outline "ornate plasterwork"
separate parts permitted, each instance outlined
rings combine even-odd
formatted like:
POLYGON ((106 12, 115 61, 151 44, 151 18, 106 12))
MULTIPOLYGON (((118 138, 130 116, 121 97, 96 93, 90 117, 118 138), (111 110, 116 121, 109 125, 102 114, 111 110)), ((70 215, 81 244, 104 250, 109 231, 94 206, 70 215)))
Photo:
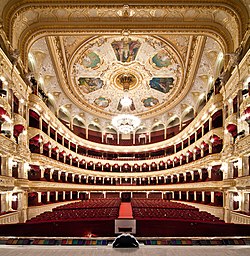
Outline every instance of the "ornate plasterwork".
POLYGON ((13 139, 8 138, 4 135, 0 134, 0 152, 4 155, 11 155, 15 154, 16 150, 16 144, 13 139))
POLYGON ((63 1, 59 1, 60 4, 54 5, 52 9, 47 1, 40 1, 35 6, 31 3, 27 6, 24 0, 14 7, 10 4, 6 6, 5 24, 7 32, 11 37, 11 41, 14 48, 17 48, 20 39, 22 40, 23 36, 31 25, 38 24, 38 28, 42 24, 48 27, 48 21, 54 27, 61 24, 72 26, 74 23, 79 25, 79 21, 86 28, 91 24, 92 29, 96 22, 102 24, 102 27, 106 27, 105 21, 113 22, 118 27, 128 28, 128 23, 138 27, 138 22, 143 18, 146 24, 151 23, 151 28, 157 20, 157 25, 161 23, 163 24, 172 21, 192 24, 203 24, 212 23, 214 28, 218 28, 218 24, 223 29, 224 35, 228 34, 234 42, 234 48, 235 50, 239 42, 237 41, 241 34, 241 19, 245 19, 240 14, 246 14, 246 10, 244 10, 242 5, 237 5, 238 13, 231 10, 236 6, 233 1, 218 4, 205 1, 201 6, 195 5, 191 0, 189 5, 186 5, 182 2, 164 3, 141 5, 132 4, 129 8, 125 15, 124 7, 117 5, 100 5, 100 2, 85 6, 70 4, 64 4, 63 1))
POLYGON ((1 176, 0 177, 0 186, 1 190, 10 190, 14 188, 14 183, 15 179, 13 177, 1 176))
POLYGON ((96 99, 102 97, 111 99, 109 105, 103 110, 109 113, 119 113, 119 100, 123 97, 124 91, 119 79, 124 75, 129 75, 133 80, 128 91, 128 95, 133 101, 134 106, 133 113, 137 114, 144 113, 148 110, 142 103, 142 99, 152 96, 158 99, 159 103, 157 107, 162 108, 162 104, 168 104, 172 99, 176 97, 176 93, 180 92, 179 87, 182 81, 183 73, 182 61, 173 50, 172 46, 152 37, 137 37, 131 36, 126 39, 132 42, 122 44, 124 37, 101 37, 89 42, 87 45, 83 45, 73 56, 74 56, 69 65, 68 78, 70 81, 70 87, 73 91, 74 95, 78 96, 79 101, 84 101, 83 104, 89 104, 93 106, 96 99), (120 55, 125 58, 120 60, 120 55))

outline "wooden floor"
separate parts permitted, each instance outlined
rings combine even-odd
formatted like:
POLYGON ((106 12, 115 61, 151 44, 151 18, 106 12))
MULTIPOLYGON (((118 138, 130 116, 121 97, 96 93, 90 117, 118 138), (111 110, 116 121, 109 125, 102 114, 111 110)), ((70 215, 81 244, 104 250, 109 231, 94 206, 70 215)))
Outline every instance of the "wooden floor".
POLYGON ((0 245, 0 256, 52 256, 104 256, 145 256, 149 255, 150 256, 154 255, 161 256, 182 256, 180 255, 189 256, 250 256, 250 246, 233 246, 229 245, 225 246, 142 246, 138 249, 114 249, 110 246, 53 246, 49 246, 41 245, 43 246, 30 245, 26 246, 16 245, 0 245))

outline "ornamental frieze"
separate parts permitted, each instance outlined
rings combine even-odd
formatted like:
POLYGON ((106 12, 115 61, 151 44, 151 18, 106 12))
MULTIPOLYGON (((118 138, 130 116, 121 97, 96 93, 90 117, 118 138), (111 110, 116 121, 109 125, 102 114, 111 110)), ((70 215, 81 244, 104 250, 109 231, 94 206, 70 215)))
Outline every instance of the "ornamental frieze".
POLYGON ((11 155, 15 153, 16 151, 16 143, 11 139, 6 137, 5 135, 1 134, 0 135, 0 151, 2 155, 11 155))
POLYGON ((242 177, 236 178, 236 185, 237 189, 249 189, 250 187, 250 181, 249 176, 244 176, 246 177, 242 177))
POLYGON ((10 190, 14 188, 14 181, 15 179, 11 177, 4 176, 0 176, 0 186, 1 190, 10 190))

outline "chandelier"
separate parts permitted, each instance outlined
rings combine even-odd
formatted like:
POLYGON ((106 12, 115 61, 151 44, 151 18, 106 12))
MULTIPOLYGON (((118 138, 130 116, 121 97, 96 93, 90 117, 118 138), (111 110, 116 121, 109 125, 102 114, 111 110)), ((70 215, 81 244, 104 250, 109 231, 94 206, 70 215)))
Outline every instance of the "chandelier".
POLYGON ((132 110, 133 110, 133 100, 128 96, 128 92, 130 88, 134 83, 134 77, 131 73, 126 72, 119 75, 118 79, 120 84, 122 85, 124 93, 123 98, 120 99, 121 110, 123 111, 123 114, 113 117, 112 121, 112 125, 121 133, 126 134, 128 134, 135 130, 140 124, 141 120, 137 117, 131 114, 128 113, 132 110))
POLYGON ((133 115, 129 114, 121 114, 117 116, 115 116, 112 120, 112 125, 117 128, 118 131, 122 133, 127 134, 131 132, 137 128, 140 124, 140 122, 141 122, 139 118, 133 115))

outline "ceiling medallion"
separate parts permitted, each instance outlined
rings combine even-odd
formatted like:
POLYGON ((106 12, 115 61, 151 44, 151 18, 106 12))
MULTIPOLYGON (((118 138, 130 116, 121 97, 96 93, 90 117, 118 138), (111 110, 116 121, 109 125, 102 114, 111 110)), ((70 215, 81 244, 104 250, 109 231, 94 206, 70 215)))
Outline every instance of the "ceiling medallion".
POLYGON ((127 134, 132 132, 133 131, 140 125, 141 121, 138 117, 130 114, 120 114, 122 115, 115 116, 112 120, 112 124, 120 133, 127 134))
POLYGON ((114 79, 114 83, 117 88, 124 90, 130 90, 136 88, 138 84, 138 78, 136 74, 132 73, 133 72, 129 70, 129 71, 118 72, 114 79))

